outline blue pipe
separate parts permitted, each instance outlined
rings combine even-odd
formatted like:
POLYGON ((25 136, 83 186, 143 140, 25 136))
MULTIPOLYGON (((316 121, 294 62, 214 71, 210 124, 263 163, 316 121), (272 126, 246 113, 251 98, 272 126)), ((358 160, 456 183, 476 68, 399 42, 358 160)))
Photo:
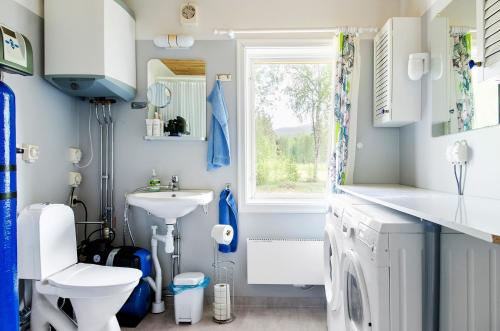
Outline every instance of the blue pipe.
POLYGON ((17 269, 17 242, 16 219, 17 200, 16 183, 16 155, 15 96, 13 92, 3 81, 0 81, 0 108, 2 112, 0 120, 0 237, 0 331, 15 331, 19 330, 19 303, 17 269))

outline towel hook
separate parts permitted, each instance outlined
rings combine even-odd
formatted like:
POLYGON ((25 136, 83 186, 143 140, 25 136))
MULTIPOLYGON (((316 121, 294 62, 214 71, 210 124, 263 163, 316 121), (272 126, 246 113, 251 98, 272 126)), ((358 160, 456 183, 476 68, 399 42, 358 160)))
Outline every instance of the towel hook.
POLYGON ((230 190, 231 186, 231 184, 230 183, 226 183, 225 186, 225 190, 230 190))
POLYGON ((232 81, 232 75, 230 74, 226 74, 220 73, 216 75, 216 80, 218 80, 222 82, 228 82, 232 81))

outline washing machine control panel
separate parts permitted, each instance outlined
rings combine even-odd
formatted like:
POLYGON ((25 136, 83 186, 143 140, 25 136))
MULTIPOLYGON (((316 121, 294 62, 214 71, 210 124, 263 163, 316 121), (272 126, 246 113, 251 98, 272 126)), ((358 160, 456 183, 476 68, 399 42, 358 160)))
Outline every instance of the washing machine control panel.
POLYGON ((357 239, 368 248, 371 253, 375 254, 377 249, 376 245, 377 237, 377 232, 372 229, 365 224, 361 223, 360 223, 358 228, 357 235, 357 239))
POLYGON ((353 208, 345 208, 343 213, 342 220, 342 231, 344 235, 348 238, 352 238, 354 239, 357 235, 359 231, 359 225, 366 222, 367 216, 364 214, 359 212, 353 208))
POLYGON ((355 216, 352 212, 352 210, 346 209, 343 214, 342 221, 341 229, 343 234, 346 238, 353 238, 355 234, 356 228, 355 220, 355 216))
POLYGON ((329 215, 328 215, 330 223, 331 224, 336 227, 339 228, 341 227, 342 218, 344 210, 343 206, 338 204, 334 204, 329 207, 329 215))

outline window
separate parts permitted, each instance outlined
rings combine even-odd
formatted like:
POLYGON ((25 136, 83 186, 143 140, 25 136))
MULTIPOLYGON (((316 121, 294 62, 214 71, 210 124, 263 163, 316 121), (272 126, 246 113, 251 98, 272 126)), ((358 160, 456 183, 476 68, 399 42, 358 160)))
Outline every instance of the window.
POLYGON ((304 43, 284 44, 268 43, 264 45, 250 44, 241 41, 239 52, 240 68, 239 101, 240 184, 241 188, 240 206, 243 211, 278 211, 297 212, 324 211, 324 200, 327 189, 328 165, 330 147, 333 82, 333 48, 331 43, 313 45, 304 43))

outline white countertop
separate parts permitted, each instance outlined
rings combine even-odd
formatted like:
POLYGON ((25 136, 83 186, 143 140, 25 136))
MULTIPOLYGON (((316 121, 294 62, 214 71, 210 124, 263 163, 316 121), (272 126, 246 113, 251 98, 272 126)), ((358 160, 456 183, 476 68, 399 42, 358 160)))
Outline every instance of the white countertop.
POLYGON ((464 196, 400 185, 346 185, 339 187, 342 191, 358 197, 414 216, 472 236, 490 242, 500 244, 500 200, 487 198, 464 196))

